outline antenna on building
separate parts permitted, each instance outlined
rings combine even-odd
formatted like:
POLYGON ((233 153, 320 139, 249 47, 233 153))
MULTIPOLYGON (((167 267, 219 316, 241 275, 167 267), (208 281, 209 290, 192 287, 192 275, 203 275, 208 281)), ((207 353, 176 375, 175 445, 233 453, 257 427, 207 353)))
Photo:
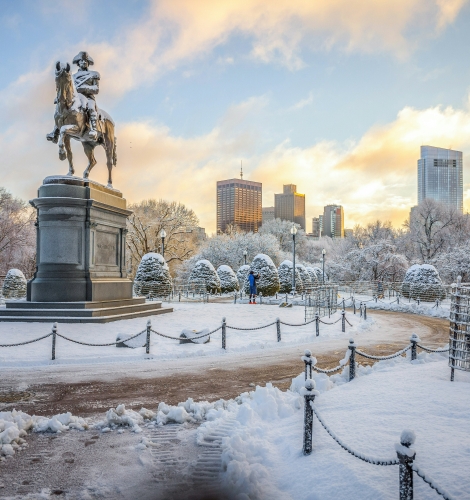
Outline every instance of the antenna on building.
POLYGON ((240 176, 241 180, 243 180, 243 176, 242 163, 242 159, 241 161, 241 165, 240 176))

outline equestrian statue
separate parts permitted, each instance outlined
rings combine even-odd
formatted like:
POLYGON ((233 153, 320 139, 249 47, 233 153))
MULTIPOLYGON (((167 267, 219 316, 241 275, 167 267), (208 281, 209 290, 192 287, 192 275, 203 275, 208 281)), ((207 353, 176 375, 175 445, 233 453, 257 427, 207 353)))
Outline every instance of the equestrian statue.
POLYGON ((105 148, 108 172, 108 187, 112 187, 112 168, 116 166, 117 159, 116 152, 116 138, 114 134, 115 125, 112 119, 107 113, 96 106, 95 96, 99 93, 99 87, 100 73, 88 69, 94 62, 87 52, 82 51, 72 60, 78 67, 78 71, 71 76, 71 68, 68 62, 64 67, 60 62, 56 63, 55 77, 57 94, 55 101, 56 107, 54 116, 55 122, 54 130, 46 136, 47 140, 58 144, 60 160, 68 159, 69 165, 68 175, 74 175, 73 158, 70 142, 71 137, 81 142, 89 163, 82 177, 87 179, 96 162, 94 155, 94 148, 100 144, 105 148))

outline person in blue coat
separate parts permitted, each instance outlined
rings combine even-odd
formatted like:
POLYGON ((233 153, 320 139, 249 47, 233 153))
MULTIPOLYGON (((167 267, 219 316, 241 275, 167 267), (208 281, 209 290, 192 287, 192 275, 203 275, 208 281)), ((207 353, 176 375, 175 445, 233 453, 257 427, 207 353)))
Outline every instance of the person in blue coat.
POLYGON ((250 304, 256 304, 256 297, 257 293, 256 282, 259 278, 259 274, 255 275, 253 270, 251 270, 248 277, 249 281, 250 293, 250 304))

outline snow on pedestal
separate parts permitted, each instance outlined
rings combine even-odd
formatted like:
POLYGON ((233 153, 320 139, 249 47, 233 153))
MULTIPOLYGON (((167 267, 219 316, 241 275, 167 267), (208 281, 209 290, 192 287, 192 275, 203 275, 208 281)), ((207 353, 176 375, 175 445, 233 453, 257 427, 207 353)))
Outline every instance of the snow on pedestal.
POLYGON ((162 255, 152 252, 144 255, 138 267, 134 281, 134 291, 135 295, 148 295, 164 297, 169 295, 171 289, 172 281, 168 265, 162 255))
MULTIPOLYGON (((292 290, 292 281, 293 265, 292 261, 288 260, 284 260, 279 266, 278 271, 280 286, 279 293, 290 293, 292 290)), ((303 284, 301 275, 299 270, 296 265, 295 275, 296 287, 296 291, 303 291, 303 284)))
POLYGON ((237 276, 231 267, 227 265, 221 265, 217 270, 217 274, 219 277, 221 285, 221 292, 226 293, 235 291, 239 289, 239 284, 237 276))
POLYGON ((2 288, 2 294, 4 298, 9 299, 22 299, 26 297, 26 290, 27 282, 24 275, 20 270, 16 269, 10 269, 7 274, 4 280, 2 288))
POLYGON ((212 293, 220 293, 221 285, 219 277, 212 263, 207 260, 203 259, 198 261, 195 266, 191 272, 189 277, 188 282, 190 286, 203 287, 205 291, 212 293))
MULTIPOLYGON (((280 285, 278 271, 270 257, 264 254, 258 254, 254 258, 250 268, 255 275, 259 273, 260 277, 256 282, 257 292, 262 294, 264 296, 272 296, 279 291, 280 285)), ((247 279, 245 285, 245 289, 246 293, 249 293, 249 284, 247 279)))
POLYGON ((406 273, 402 284, 401 291, 402 295, 408 298, 418 299, 431 302, 436 300, 445 298, 445 291, 440 277, 435 267, 428 264, 418 265, 420 264, 415 264, 408 269, 406 273))
POLYGON ((250 266, 246 264, 240 267, 237 272, 237 277, 239 284, 239 290, 246 289, 246 287, 247 279, 250 268, 250 266))

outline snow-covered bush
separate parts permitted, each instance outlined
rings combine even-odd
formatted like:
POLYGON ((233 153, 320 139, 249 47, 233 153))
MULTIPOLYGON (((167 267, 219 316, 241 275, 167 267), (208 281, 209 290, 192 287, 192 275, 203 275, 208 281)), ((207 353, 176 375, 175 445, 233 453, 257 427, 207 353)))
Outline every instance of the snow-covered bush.
POLYGON ((247 265, 243 265, 238 269, 237 273, 237 277, 239 285, 239 289, 241 290, 246 288, 247 279, 250 268, 250 266, 246 264, 247 265))
POLYGON ((225 265, 221 265, 217 270, 217 274, 220 280, 221 292, 226 293, 235 291, 239 289, 239 285, 238 281, 237 276, 230 266, 225 265))
MULTIPOLYGON (((256 281, 256 285, 258 293, 262 293, 263 296, 272 296, 279 291, 280 283, 277 269, 269 256, 264 254, 257 254, 250 267, 254 274, 259 274, 260 278, 256 281)), ((249 283, 246 279, 245 288, 246 293, 249 293, 249 283)))
MULTIPOLYGON (((316 276, 319 283, 323 283, 323 271, 321 268, 317 267, 313 267, 313 270, 316 276)), ((328 281, 328 276, 325 270, 325 282, 328 281)))
POLYGON ((311 266, 306 266, 306 270, 308 273, 310 277, 312 284, 312 286, 319 285, 317 284, 321 283, 321 277, 319 278, 315 270, 319 268, 309 267, 311 266))
POLYGON ((445 298, 445 290, 439 275, 435 267, 428 264, 419 265, 418 263, 409 268, 405 275, 401 288, 401 292, 403 296, 415 299, 419 298, 424 301, 434 301, 437 299, 445 298))
MULTIPOLYGON (((278 272, 280 284, 280 293, 290 293, 292 290, 292 281, 293 263, 289 260, 285 260, 279 265, 278 272)), ((303 286, 302 279, 298 268, 296 266, 295 282, 296 280, 296 291, 303 291, 303 286)))
POLYGON ((307 291, 312 289, 313 283, 309 273, 308 272, 305 266, 301 264, 296 264, 296 270, 298 270, 301 277, 302 282, 303 286, 303 290, 298 289, 297 284, 296 285, 296 290, 300 292, 301 291, 307 291))
POLYGON ((204 287, 205 291, 212 293, 220 293, 221 285, 219 277, 213 265, 207 259, 203 259, 198 261, 192 271, 189 277, 188 284, 195 287, 204 287))
POLYGON ((169 268, 164 258, 159 253, 148 253, 143 256, 136 273, 134 281, 134 294, 138 295, 163 297, 168 296, 171 290, 172 280, 170 275, 169 268))
POLYGON ((2 288, 2 293, 4 298, 11 299, 20 299, 26 297, 26 290, 27 282, 23 273, 18 269, 10 269, 7 274, 4 280, 2 288))

